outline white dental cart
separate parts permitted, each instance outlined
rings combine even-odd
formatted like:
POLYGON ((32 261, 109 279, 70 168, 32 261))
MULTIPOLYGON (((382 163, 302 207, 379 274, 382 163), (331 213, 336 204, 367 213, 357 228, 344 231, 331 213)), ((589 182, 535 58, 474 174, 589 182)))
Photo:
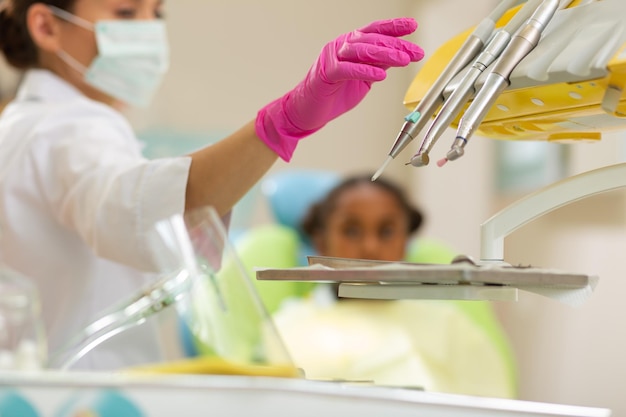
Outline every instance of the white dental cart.
POLYGON ((301 379, 239 376, 194 376, 184 375, 132 376, 119 374, 51 372, 0 374, 0 416, 5 417, 200 417, 210 416, 273 417, 282 416, 317 417, 321 416, 392 417, 408 416, 415 417, 520 417, 524 416, 577 417, 606 417, 612 415, 609 409, 572 406, 426 392, 416 390, 375 386, 363 384, 313 381, 301 379))

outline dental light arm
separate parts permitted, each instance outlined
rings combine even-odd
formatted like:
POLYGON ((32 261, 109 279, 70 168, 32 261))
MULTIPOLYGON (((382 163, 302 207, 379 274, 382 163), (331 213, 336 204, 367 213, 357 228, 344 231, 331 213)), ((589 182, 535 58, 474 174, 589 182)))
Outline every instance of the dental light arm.
POLYGON ((481 247, 480 260, 484 263, 502 263, 504 258, 504 238, 514 231, 535 219, 558 208, 597 194, 626 187, 626 162, 586 172, 567 178, 529 195, 504 209, 490 218, 481 225, 481 247))

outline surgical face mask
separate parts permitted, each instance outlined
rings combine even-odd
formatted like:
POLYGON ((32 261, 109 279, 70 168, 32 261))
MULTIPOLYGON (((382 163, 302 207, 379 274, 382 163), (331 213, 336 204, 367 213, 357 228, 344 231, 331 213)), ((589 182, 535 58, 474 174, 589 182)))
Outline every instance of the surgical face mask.
POLYGON ((128 104, 143 107, 148 105, 159 86, 169 66, 169 51, 164 21, 157 20, 115 20, 99 21, 94 24, 57 7, 49 6, 53 13, 60 18, 94 32, 96 37, 98 55, 87 68, 64 51, 60 51, 58 55, 64 62, 82 74, 88 84, 109 95, 128 104))

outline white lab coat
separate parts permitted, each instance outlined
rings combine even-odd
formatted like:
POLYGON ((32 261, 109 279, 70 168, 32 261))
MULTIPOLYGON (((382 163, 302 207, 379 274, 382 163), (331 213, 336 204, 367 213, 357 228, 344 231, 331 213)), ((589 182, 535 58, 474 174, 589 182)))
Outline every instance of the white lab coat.
MULTIPOLYGON (((72 86, 47 70, 30 70, 26 74, 15 99, 0 116, 0 259, 10 267, 33 279, 39 291, 50 351, 56 351, 104 309, 127 298, 145 285, 150 276, 139 271, 150 267, 151 256, 144 240, 151 227, 158 220, 183 212, 190 157, 179 157, 148 161, 141 155, 139 143, 126 119, 112 108, 87 98, 72 86)), ((108 369, 160 359, 161 353, 153 328, 142 326, 122 336, 117 336, 107 348, 100 348, 81 362, 78 367, 108 369)))

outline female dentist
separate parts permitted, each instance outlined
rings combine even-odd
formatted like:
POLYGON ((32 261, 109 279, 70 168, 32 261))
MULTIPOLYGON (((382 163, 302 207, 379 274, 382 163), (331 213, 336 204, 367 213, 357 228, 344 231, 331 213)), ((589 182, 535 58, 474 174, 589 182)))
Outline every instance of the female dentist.
MULTIPOLYGON (((423 58, 423 49, 400 38, 413 32, 418 25, 410 17, 375 22, 328 42, 302 81, 294 89, 260 109, 255 118, 218 143, 183 157, 148 160, 141 155, 138 141, 120 110, 126 105, 147 105, 168 65, 168 50, 160 0, 0 0, 0 48, 9 64, 25 73, 15 100, 0 115, 0 261, 34 280, 40 294, 50 352, 58 349, 104 309, 129 296, 146 284, 150 262, 146 239, 156 221, 203 206, 213 206, 221 216, 227 216, 235 203, 266 173, 278 157, 289 162, 299 140, 321 129, 326 123, 358 105, 374 82, 384 80, 388 68, 404 66, 423 58)), ((111 369, 162 359, 155 332, 143 325, 78 363, 77 368, 111 369)))

